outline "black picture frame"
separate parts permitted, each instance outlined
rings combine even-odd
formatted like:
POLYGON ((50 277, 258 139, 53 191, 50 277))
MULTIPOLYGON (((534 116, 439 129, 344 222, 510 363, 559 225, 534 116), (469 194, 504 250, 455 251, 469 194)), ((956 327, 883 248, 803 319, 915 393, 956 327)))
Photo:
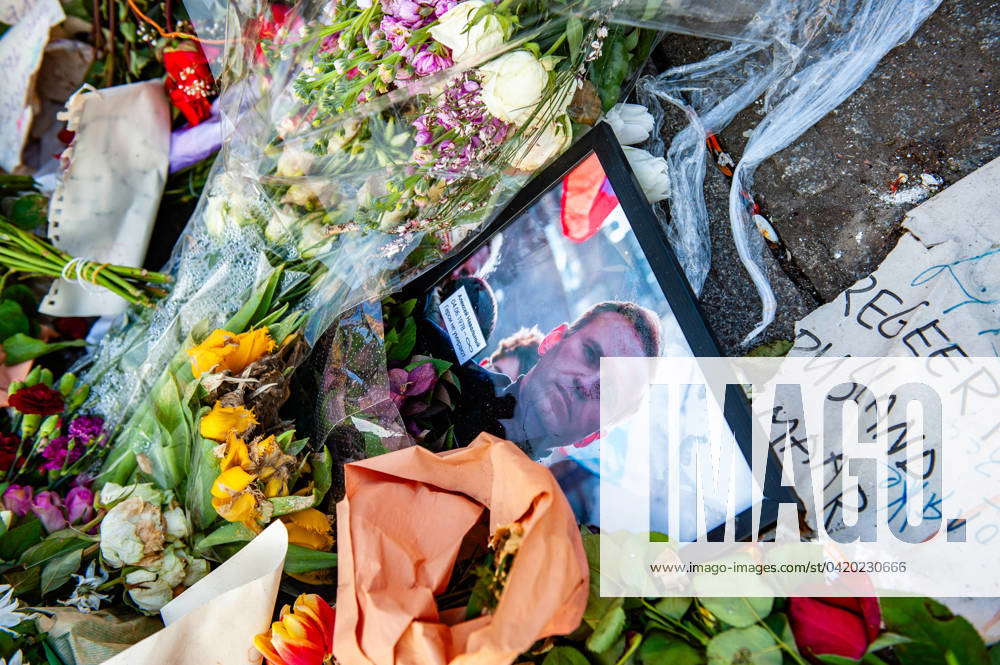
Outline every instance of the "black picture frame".
MULTIPOLYGON (((584 134, 564 153, 529 182, 491 223, 463 242, 462 248, 450 257, 412 281, 402 290, 405 297, 418 297, 432 288, 498 233, 504 230, 561 181, 566 174, 592 154, 596 155, 615 192, 642 251, 682 331, 694 357, 722 357, 721 350, 701 311, 694 293, 664 231, 628 162, 622 148, 609 125, 600 122, 584 134)), ((790 503, 801 509, 801 503, 789 487, 781 484, 781 462, 773 450, 769 450, 760 505, 759 531, 754 531, 752 508, 748 508, 735 516, 735 540, 757 539, 777 522, 779 504, 790 503)), ((752 468, 752 438, 754 422, 749 402, 739 385, 730 385, 726 395, 724 415, 746 461, 752 468)), ((725 525, 720 525, 705 535, 709 541, 723 541, 725 525)))

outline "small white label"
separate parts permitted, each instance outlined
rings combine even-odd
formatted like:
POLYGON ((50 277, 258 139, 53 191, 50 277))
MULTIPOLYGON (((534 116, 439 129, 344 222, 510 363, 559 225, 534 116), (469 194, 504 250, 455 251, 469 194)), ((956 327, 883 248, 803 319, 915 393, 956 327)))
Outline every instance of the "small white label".
POLYGON ((486 346, 486 341, 479 326, 477 317, 473 309, 465 287, 462 286, 440 304, 440 310, 459 364, 463 364, 486 346))

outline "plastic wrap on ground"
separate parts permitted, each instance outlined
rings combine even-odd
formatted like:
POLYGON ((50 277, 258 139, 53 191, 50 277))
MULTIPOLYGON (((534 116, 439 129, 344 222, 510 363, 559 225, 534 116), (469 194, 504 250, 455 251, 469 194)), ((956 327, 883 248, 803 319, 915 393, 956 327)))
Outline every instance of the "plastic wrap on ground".
POLYGON ((752 133, 735 168, 729 199, 730 226, 736 249, 762 300, 761 322, 744 338, 748 344, 774 319, 777 304, 762 263, 763 240, 753 224, 750 204, 754 171, 761 162, 787 146, 856 90, 888 51, 908 39, 939 4, 941 0, 768 0, 729 48, 698 62, 679 66, 639 82, 638 95, 648 104, 656 100, 682 108, 691 122, 674 137, 666 154, 671 170, 671 212, 670 239, 694 289, 699 292, 708 274, 711 258, 703 186, 706 164, 706 135, 721 132, 741 110, 763 96, 765 116, 752 133))

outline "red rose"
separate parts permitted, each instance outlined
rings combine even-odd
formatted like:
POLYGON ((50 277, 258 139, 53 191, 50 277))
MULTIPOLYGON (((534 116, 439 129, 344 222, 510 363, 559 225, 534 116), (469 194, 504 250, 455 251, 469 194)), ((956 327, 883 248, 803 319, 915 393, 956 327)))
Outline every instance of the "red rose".
POLYGON ((61 413, 64 407, 63 395, 42 383, 31 386, 25 387, 10 395, 8 399, 9 405, 23 414, 36 414, 44 416, 61 413))
POLYGON ((58 332, 64 337, 71 339, 85 339, 93 322, 93 319, 81 317, 61 317, 54 320, 54 325, 58 332))
POLYGON ((794 597, 789 599, 788 613, 793 634, 800 651, 809 656, 832 654, 854 659, 860 658, 878 635, 882 621, 877 598, 818 598, 794 597))
POLYGON ((4 471, 9 470, 12 466, 20 440, 17 435, 0 432, 0 471, 4 471))
POLYGON ((214 87, 214 81, 205 56, 200 50, 176 50, 163 52, 164 64, 167 74, 165 86, 171 101, 183 114, 192 127, 211 116, 211 103, 209 99, 214 87))

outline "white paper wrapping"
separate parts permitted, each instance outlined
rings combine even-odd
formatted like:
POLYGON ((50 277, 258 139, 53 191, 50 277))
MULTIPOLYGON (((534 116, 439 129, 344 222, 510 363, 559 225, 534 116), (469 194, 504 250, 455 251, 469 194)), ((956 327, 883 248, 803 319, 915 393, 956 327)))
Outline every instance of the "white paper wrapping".
MULTIPOLYGON (((75 257, 127 266, 140 266, 145 256, 167 175, 170 135, 170 116, 167 98, 161 81, 150 81, 93 91, 82 90, 68 101, 68 129, 77 133, 68 153, 68 164, 50 202, 48 236, 56 246, 75 257)), ((38 310, 52 316, 101 316, 121 313, 128 303, 101 287, 57 278, 38 310)))

